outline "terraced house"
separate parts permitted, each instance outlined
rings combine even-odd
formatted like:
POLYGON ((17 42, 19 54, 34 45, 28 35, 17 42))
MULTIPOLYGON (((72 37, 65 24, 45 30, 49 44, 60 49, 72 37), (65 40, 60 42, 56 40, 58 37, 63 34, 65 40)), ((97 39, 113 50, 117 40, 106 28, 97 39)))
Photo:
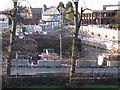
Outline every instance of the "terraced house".
POLYGON ((42 14, 42 20, 44 24, 44 29, 55 29, 59 28, 60 18, 60 14, 57 8, 58 7, 53 7, 46 9, 42 14))

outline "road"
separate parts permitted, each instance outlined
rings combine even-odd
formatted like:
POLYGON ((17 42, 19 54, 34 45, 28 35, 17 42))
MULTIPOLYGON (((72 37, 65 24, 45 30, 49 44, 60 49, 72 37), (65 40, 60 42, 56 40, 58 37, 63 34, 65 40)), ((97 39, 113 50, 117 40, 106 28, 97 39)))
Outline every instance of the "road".
POLYGON ((97 56, 101 53, 104 53, 108 51, 103 49, 102 49, 89 46, 85 45, 82 45, 81 49, 82 49, 83 58, 82 56, 81 59, 90 60, 97 60, 97 56))

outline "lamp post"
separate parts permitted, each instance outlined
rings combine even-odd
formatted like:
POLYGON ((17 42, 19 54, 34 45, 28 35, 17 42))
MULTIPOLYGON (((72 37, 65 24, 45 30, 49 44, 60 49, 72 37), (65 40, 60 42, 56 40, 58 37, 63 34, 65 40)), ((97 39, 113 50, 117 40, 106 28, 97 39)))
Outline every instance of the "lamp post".
POLYGON ((75 36, 77 39, 78 35, 79 28, 78 25, 78 4, 79 0, 74 0, 75 8, 75 36))
POLYGON ((12 0, 14 4, 14 7, 17 6, 17 1, 19 0, 12 0))
POLYGON ((73 0, 75 5, 75 29, 73 37, 72 46, 72 50, 71 63, 70 67, 69 80, 69 85, 71 86, 72 85, 72 81, 75 74, 75 69, 76 57, 77 53, 76 52, 78 37, 78 33, 79 29, 78 24, 78 4, 79 0, 73 0))
POLYGON ((16 19, 17 9, 17 1, 19 0, 12 0, 14 4, 14 9, 12 19, 13 17, 13 33, 12 31, 13 37, 15 36, 16 28, 16 21, 17 23, 16 19))
POLYGON ((62 63, 62 35, 63 23, 63 17, 62 6, 60 9, 61 18, 60 22, 61 20, 61 24, 60 37, 60 60, 62 63))

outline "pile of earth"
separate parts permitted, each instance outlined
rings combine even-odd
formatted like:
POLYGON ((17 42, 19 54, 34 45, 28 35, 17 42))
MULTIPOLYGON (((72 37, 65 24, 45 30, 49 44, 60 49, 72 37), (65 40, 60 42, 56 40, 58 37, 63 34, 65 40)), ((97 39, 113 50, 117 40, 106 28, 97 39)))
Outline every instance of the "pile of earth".
MULTIPOLYGON (((60 55, 60 38, 59 33, 57 33, 48 37, 45 35, 29 35, 29 36, 27 35, 23 37, 25 38, 21 39, 17 37, 15 38, 14 49, 12 53, 13 53, 13 59, 15 56, 15 52, 19 51, 20 53, 18 54, 23 55, 28 55, 29 53, 29 57, 30 56, 37 59, 38 57, 37 58, 38 54, 39 54, 43 52, 43 49, 54 49, 55 53, 58 53, 56 54, 60 55)), ((72 37, 66 37, 62 38, 62 52, 63 58, 70 58, 71 54, 72 50, 71 52, 72 42, 72 37)), ((3 33, 2 47, 3 45, 3 53, 4 55, 7 54, 7 50, 9 42, 9 34, 5 35, 3 33)), ((78 49, 79 51, 79 48, 78 49)))

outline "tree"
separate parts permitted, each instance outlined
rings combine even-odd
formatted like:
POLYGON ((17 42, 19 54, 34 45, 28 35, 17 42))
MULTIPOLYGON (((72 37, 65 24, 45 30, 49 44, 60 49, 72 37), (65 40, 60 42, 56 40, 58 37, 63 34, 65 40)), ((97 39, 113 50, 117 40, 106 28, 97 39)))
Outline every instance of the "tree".
POLYGON ((6 64, 6 76, 9 77, 10 77, 10 72, 11 64, 11 60, 13 55, 12 54, 14 53, 12 53, 14 49, 15 44, 16 34, 15 35, 16 31, 16 25, 20 23, 22 18, 23 19, 25 18, 20 15, 20 11, 22 11, 28 14, 25 15, 29 14, 29 10, 25 9, 27 8, 21 8, 23 7, 20 8, 16 5, 18 4, 16 4, 13 9, 12 8, 9 12, 8 10, 6 11, 1 12, 6 15, 11 19, 12 23, 12 30, 10 32, 10 36, 9 34, 10 38, 9 36, 10 40, 9 41, 7 53, 6 60, 7 64, 6 62, 7 66, 6 64))
POLYGON ((73 6, 72 2, 68 1, 70 2, 67 2, 66 6, 66 10, 70 9, 68 8, 73 8, 73 6))
POLYGON ((66 8, 64 7, 64 3, 63 2, 59 2, 59 4, 57 8, 60 13, 62 14, 63 20, 63 25, 66 20, 66 8))
POLYGON ((73 8, 69 8, 66 12, 66 19, 69 20, 73 20, 74 19, 74 15, 73 8))
POLYGON ((64 6, 64 3, 63 2, 59 2, 58 6, 57 7, 58 11, 61 12, 60 10, 61 10, 62 7, 62 14, 64 14, 65 16, 66 10, 64 6))
POLYGON ((59 7, 64 8, 65 8, 64 5, 64 3, 63 2, 59 2, 58 7, 56 8, 61 8, 59 7))
POLYGON ((70 2, 67 2, 66 7, 66 17, 67 21, 66 24, 72 24, 74 21, 74 11, 72 2, 68 1, 70 2))

